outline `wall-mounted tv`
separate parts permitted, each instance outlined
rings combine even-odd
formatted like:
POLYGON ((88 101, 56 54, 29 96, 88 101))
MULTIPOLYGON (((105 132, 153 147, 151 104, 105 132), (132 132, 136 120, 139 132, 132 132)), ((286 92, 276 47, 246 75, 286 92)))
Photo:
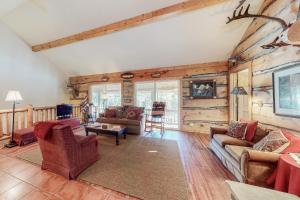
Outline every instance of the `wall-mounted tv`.
POLYGON ((72 117, 72 113, 73 109, 72 105, 68 104, 60 104, 62 105, 58 105, 56 106, 57 114, 57 119, 64 119, 72 117))

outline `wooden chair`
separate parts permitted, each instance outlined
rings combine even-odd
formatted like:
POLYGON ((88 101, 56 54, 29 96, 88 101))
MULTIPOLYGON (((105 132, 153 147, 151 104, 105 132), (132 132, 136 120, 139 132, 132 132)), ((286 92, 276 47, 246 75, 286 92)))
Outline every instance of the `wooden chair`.
POLYGON ((164 102, 154 102, 150 114, 146 114, 145 119, 145 127, 144 131, 147 132, 152 132, 153 130, 153 128, 155 128, 159 129, 161 134, 162 134, 165 132, 164 121, 165 111, 166 103, 164 102))

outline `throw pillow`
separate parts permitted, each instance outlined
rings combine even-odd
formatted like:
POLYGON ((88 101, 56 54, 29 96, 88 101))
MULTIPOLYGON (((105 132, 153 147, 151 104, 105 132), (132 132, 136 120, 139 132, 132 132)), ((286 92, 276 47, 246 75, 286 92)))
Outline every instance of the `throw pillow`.
POLYGON ((116 107, 116 118, 123 118, 123 107, 116 107))
POLYGON ((252 142, 257 128, 258 122, 259 121, 250 121, 242 119, 240 121, 244 123, 245 123, 249 124, 247 125, 247 129, 246 133, 245 138, 247 141, 252 142))
POLYGON ((128 107, 127 112, 127 114, 126 118, 129 119, 135 120, 139 120, 140 116, 142 112, 142 110, 140 108, 136 107, 128 107))
POLYGON ((247 129, 247 125, 249 124, 245 123, 244 123, 236 121, 232 121, 231 123, 230 121, 229 128, 227 134, 228 135, 232 137, 240 139, 244 139, 245 137, 245 136, 247 129))
POLYGON ((272 152, 277 153, 281 153, 290 143, 288 139, 284 136, 281 130, 275 130, 277 131, 272 131, 265 137, 259 142, 254 145, 253 148, 254 150, 272 152))
POLYGON ((284 150, 282 153, 300 153, 300 138, 285 130, 282 130, 282 131, 284 135, 290 142, 289 146, 285 149, 284 150))
POLYGON ((116 116, 116 109, 110 108, 108 108, 105 110, 104 117, 109 118, 115 118, 116 116))
POLYGON ((258 125, 253 139, 253 143, 256 143, 260 141, 272 131, 272 130, 269 129, 261 125, 259 125, 259 127, 258 125))

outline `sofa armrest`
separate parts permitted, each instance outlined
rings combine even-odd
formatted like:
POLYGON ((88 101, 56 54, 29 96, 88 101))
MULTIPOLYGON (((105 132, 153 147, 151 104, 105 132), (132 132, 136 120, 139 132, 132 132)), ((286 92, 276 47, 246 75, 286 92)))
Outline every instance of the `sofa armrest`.
MULTIPOLYGON (((271 169, 275 167, 278 160, 279 160, 280 154, 271 152, 265 152, 249 149, 245 150, 244 150, 241 156, 240 163, 241 172, 244 180, 247 184, 248 181, 253 182, 254 179, 266 179, 264 178, 260 178, 266 176, 266 172, 267 172, 269 167, 271 169), (254 165, 259 165, 259 162, 263 170, 261 171, 257 171, 257 169, 255 169, 251 169, 251 163, 257 163, 254 165), (253 174, 253 170, 256 172, 253 174)), ((266 180, 262 180, 260 181, 264 181, 266 180)))
POLYGON ((251 150, 244 150, 243 154, 242 152, 242 158, 243 156, 247 157, 248 161, 266 162, 270 162, 275 163, 279 160, 280 154, 271 152, 265 152, 249 149, 251 150))
POLYGON ((226 134, 228 131, 228 129, 224 128, 215 127, 211 127, 210 130, 210 139, 212 139, 214 134, 226 134))

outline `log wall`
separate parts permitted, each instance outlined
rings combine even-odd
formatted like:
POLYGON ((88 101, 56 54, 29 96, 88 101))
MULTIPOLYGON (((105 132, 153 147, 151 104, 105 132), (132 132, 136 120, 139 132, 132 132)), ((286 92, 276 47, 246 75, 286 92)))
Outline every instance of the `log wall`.
POLYGON ((215 62, 211 63, 198 64, 178 66, 131 71, 135 74, 135 77, 129 81, 125 81, 120 77, 121 73, 100 74, 87 76, 70 77, 70 83, 74 85, 80 85, 80 91, 89 91, 88 87, 92 84, 101 84, 101 77, 105 76, 109 77, 109 82, 118 82, 123 83, 122 86, 123 105, 131 105, 135 102, 129 100, 134 98, 134 87, 131 85, 138 81, 161 80, 172 80, 176 79, 181 81, 181 88, 180 97, 181 101, 180 106, 180 130, 188 132, 204 133, 208 133, 211 126, 226 126, 228 122, 228 62, 215 62), (217 80, 217 99, 205 99, 191 100, 189 97, 189 80, 217 80), (161 72, 161 78, 153 78, 150 74, 161 72))
MULTIPOLYGON (((300 119, 298 118, 278 116, 273 113, 273 92, 272 73, 276 70, 287 66, 291 64, 300 64, 300 48, 290 46, 269 50, 262 49, 261 45, 267 44, 275 39, 281 31, 280 24, 264 19, 255 19, 251 24, 239 44, 234 51, 232 56, 239 56, 245 60, 236 67, 229 70, 233 72, 244 69, 248 69, 251 74, 251 79, 250 81, 252 90, 251 95, 252 101, 250 118, 257 120, 263 124, 272 128, 285 128, 297 133, 300 133, 300 119)), ((291 0, 279 1, 265 0, 260 12, 266 15, 279 17, 283 19, 288 23, 296 19, 299 8, 300 0, 291 0)))

